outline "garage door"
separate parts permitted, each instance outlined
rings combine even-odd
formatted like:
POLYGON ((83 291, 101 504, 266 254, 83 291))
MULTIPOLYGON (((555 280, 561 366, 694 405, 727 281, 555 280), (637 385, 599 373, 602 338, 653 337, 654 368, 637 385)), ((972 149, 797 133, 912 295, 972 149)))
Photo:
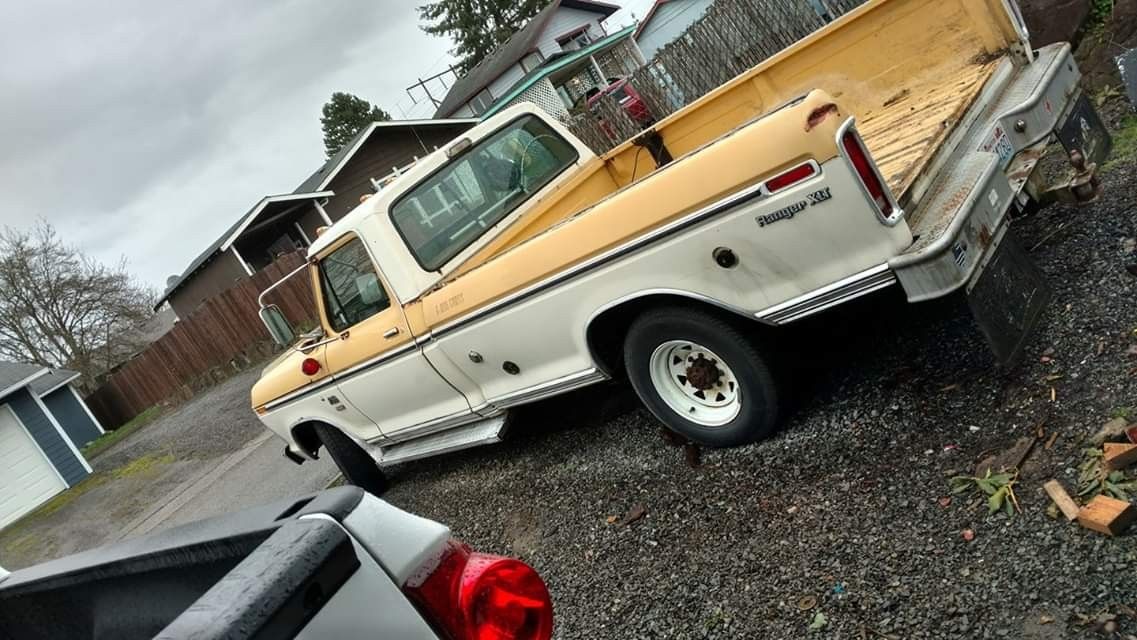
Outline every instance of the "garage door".
POLYGON ((5 526, 66 488, 65 484, 52 468, 48 460, 35 444, 9 407, 3 405, 0 409, 0 527, 5 526))

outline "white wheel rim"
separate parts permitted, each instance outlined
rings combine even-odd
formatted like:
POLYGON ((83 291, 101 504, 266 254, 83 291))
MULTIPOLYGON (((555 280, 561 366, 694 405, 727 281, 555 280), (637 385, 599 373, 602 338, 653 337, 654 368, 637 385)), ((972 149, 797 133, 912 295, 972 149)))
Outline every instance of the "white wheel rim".
POLYGON ((741 411, 741 392, 737 377, 721 357, 709 349, 693 341, 673 340, 659 345, 651 355, 649 366, 650 377, 657 394, 674 411, 688 420, 704 426, 718 427, 731 422, 741 411))

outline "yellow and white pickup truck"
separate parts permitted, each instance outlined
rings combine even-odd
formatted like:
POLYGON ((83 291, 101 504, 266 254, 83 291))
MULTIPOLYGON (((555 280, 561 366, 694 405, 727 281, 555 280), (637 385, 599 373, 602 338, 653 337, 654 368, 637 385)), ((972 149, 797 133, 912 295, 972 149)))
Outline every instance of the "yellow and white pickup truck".
POLYGON ((900 286, 913 303, 964 291, 999 360, 1013 362, 1049 297, 1045 282, 1009 232, 1011 217, 1044 190, 1033 170, 1047 146, 1059 140, 1071 158, 1074 176, 1064 187, 1078 200, 1093 199, 1099 189, 1093 170, 1109 151, 1110 139, 1078 84, 1080 75, 1066 43, 1034 50, 1013 0, 872 0, 654 125, 651 130, 599 157, 556 121, 527 103, 504 110, 420 162, 317 238, 296 277, 309 277, 318 305, 319 329, 298 339, 279 309, 262 301, 262 320, 288 352, 266 369, 252 392, 252 407, 296 462, 315 457, 323 444, 353 483, 379 482, 378 463, 408 460, 498 440, 510 408, 625 375, 649 409, 671 429, 708 446, 735 446, 771 434, 779 416, 777 387, 763 346, 782 326, 885 287, 900 286))

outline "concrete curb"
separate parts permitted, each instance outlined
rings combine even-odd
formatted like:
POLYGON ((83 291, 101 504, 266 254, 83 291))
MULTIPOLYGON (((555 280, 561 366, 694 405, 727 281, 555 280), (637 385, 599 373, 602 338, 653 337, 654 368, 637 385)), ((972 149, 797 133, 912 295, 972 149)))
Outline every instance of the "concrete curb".
POLYGON ((334 477, 325 484, 324 488, 325 490, 331 488, 335 485, 343 480, 343 473, 337 473, 334 477))
POLYGON ((220 476, 244 460, 272 437, 271 433, 266 432, 223 459, 218 465, 199 474, 194 479, 183 484, 166 502, 134 520, 123 529, 115 540, 120 540, 137 535, 143 535, 153 530, 176 511, 209 488, 220 476))

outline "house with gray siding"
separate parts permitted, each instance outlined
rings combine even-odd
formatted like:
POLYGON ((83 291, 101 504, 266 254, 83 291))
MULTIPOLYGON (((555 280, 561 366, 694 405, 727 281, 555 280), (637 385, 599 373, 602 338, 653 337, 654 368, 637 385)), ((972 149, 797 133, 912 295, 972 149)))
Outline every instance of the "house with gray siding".
POLYGON ((72 384, 80 376, 76 372, 23 363, 0 362, 0 529, 31 511, 55 495, 79 483, 91 473, 92 468, 79 449, 104 433, 103 428, 90 411, 72 384))
POLYGON ((639 24, 633 37, 646 60, 651 61, 658 51, 681 35, 695 22, 700 18, 713 3, 713 0, 656 0, 639 24))
MULTIPOLYGON (((463 118, 484 116, 495 104, 500 103, 517 85, 547 63, 564 55, 587 47, 608 37, 603 21, 620 9, 617 5, 583 0, 553 0, 491 54, 477 64, 453 84, 435 112, 435 118, 463 118)), ((594 83, 606 86, 605 79, 599 72, 594 83)))

